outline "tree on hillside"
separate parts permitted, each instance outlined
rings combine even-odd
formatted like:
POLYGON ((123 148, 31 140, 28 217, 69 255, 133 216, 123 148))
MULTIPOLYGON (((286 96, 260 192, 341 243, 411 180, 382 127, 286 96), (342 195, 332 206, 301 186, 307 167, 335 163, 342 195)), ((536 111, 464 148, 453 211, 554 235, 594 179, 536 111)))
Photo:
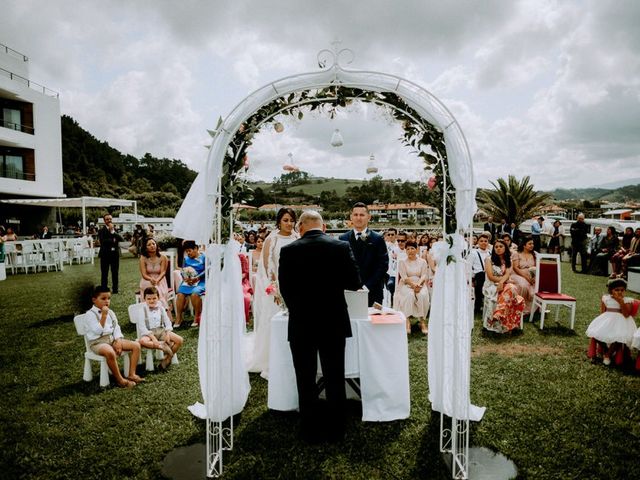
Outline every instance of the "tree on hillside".
POLYGON ((500 178, 497 179, 496 183, 492 182, 493 190, 483 190, 478 193, 478 202, 481 208, 491 215, 497 220, 505 219, 509 222, 514 222, 518 224, 534 215, 539 207, 552 197, 548 194, 535 191, 533 186, 530 182, 530 177, 526 176, 519 181, 515 176, 509 175, 507 180, 500 178))

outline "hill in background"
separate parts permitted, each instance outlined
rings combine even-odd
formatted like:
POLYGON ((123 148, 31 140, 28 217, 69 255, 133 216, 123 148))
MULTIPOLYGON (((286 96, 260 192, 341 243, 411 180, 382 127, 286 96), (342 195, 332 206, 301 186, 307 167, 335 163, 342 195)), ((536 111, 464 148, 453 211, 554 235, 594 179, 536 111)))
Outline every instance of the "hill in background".
MULTIPOLYGON (((69 116, 63 116, 61 120, 64 193, 69 197, 90 196, 124 198, 138 201, 138 212, 146 216, 174 216, 179 208, 197 174, 179 159, 156 158, 148 153, 140 158, 123 154, 106 142, 98 140, 69 116)), ((326 212, 347 212, 354 201, 390 203, 420 202, 430 205, 434 205, 435 197, 423 183, 381 178, 377 176, 367 180, 312 177, 305 172, 283 174, 272 182, 252 182, 248 185, 253 191, 253 198, 246 199, 246 203, 257 207, 268 203, 289 204, 320 204, 326 212)), ((549 192, 557 202, 575 200, 594 202, 609 201, 615 202, 640 201, 640 184, 611 188, 557 189, 549 192)))
POLYGON ((192 170, 179 160, 154 157, 148 153, 139 159, 130 155, 124 155, 104 141, 100 141, 80 126, 74 119, 65 115, 61 119, 63 172, 64 192, 68 197, 87 196, 122 198, 138 201, 138 212, 146 216, 174 216, 177 211, 196 176, 196 172, 192 170))

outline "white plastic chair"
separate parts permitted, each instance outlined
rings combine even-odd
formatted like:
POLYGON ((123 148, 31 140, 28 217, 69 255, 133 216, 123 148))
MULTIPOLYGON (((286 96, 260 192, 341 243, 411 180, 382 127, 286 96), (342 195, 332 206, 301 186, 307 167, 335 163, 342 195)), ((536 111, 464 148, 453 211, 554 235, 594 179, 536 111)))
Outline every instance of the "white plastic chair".
POLYGON ((575 298, 561 293, 561 274, 560 255, 556 254, 541 254, 536 252, 536 274, 534 295, 529 321, 533 323, 533 316, 536 309, 540 308, 540 329, 543 330, 546 311, 548 306, 555 305, 556 309, 555 321, 558 322, 560 305, 569 308, 570 312, 570 328, 574 331, 576 302, 575 298))
MULTIPOLYGON (((172 284, 175 298, 174 305, 175 318, 177 318, 178 312, 178 304, 177 300, 178 290, 180 286, 183 281, 181 270, 177 269, 172 271, 172 284)), ((186 295, 186 305, 189 309, 192 316, 194 315, 194 311, 192 303, 189 295, 186 295)))
POLYGON ((38 259, 38 269, 42 268, 46 268, 47 273, 51 267, 57 271, 59 267, 59 262, 57 256, 57 246, 50 242, 43 242, 38 244, 40 248, 40 251, 38 259))
POLYGON ((4 244, 5 258, 5 262, 7 269, 10 269, 12 274, 15 274, 17 269, 17 257, 16 246, 11 242, 5 242, 4 244))
MULTIPOLYGON (((138 364, 142 364, 142 358, 144 353, 145 357, 145 367, 146 371, 154 371, 154 360, 153 356, 155 351, 156 360, 164 360, 164 353, 162 350, 152 349, 148 349, 144 347, 141 347, 141 353, 138 364)), ((136 325, 136 337, 140 338, 140 334, 138 320, 139 319, 144 321, 144 303, 137 303, 129 306, 128 311, 130 322, 136 325)), ((177 354, 174 354, 170 364, 175 365, 179 364, 177 354)))
MULTIPOLYGON (((74 316, 74 324, 78 335, 83 336, 85 345, 84 361, 84 366, 83 381, 90 382, 93 378, 91 361, 99 362, 100 366, 100 379, 99 383, 100 387, 105 387, 109 385, 109 368, 104 356, 96 354, 90 349, 86 334, 85 314, 83 314, 74 316)), ((123 357, 123 376, 126 377, 128 375, 130 363, 129 355, 129 351, 123 351, 120 356, 123 357)))

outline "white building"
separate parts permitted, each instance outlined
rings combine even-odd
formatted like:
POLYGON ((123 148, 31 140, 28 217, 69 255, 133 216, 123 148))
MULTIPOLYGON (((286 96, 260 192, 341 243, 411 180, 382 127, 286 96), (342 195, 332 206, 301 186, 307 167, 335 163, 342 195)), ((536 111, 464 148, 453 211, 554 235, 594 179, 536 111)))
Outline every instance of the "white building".
MULTIPOLYGON (((0 197, 63 197, 62 153, 61 148, 61 119, 58 93, 31 81, 29 77, 29 61, 28 57, 0 43, 0 197)), ((22 223, 23 228, 28 221, 19 206, 12 210, 3 206, 0 223, 22 223), (17 221, 22 217, 22 222, 17 221)), ((35 222, 44 222, 46 217, 51 214, 51 209, 44 209, 35 215, 35 222)))
MULTIPOLYGON (((146 227, 152 225, 156 233, 164 233, 171 234, 173 230, 173 224, 174 218, 168 217, 145 217, 142 215, 138 215, 127 213, 122 213, 117 217, 113 216, 113 222, 120 231, 124 233, 132 233, 135 229, 135 225, 141 225, 146 227)), ((98 219, 98 227, 104 226, 104 220, 101 218, 98 219)))
POLYGON ((388 204, 378 204, 368 205, 369 213, 374 217, 374 221, 383 222, 395 222, 416 221, 433 222, 437 219, 438 213, 438 209, 418 202, 410 202, 412 203, 388 204))

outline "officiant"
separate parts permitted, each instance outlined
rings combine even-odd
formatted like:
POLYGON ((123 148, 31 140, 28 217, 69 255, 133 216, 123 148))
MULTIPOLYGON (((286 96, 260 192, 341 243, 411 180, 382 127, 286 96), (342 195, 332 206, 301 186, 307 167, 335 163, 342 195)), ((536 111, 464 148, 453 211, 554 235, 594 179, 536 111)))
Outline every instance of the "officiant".
POLYGON ((352 336, 350 319, 343 290, 358 290, 362 286, 353 254, 347 244, 332 238, 324 233, 325 227, 321 215, 314 211, 304 211, 300 217, 299 226, 300 239, 282 247, 280 254, 278 276, 281 295, 289 311, 288 338, 295 370, 301 420, 301 437, 312 444, 323 440, 338 441, 344 437, 346 392, 345 387, 345 352, 346 338, 352 336), (319 356, 326 387, 326 396, 328 407, 327 417, 321 414, 316 381, 318 355, 319 356))
POLYGON ((359 201, 353 205, 350 217, 353 229, 339 236, 339 239, 349 243, 356 259, 362 281, 369 291, 368 296, 368 303, 371 307, 374 302, 382 304, 384 281, 388 266, 389 259, 386 244, 382 236, 368 228, 368 224, 371 218, 367 205, 359 201))

